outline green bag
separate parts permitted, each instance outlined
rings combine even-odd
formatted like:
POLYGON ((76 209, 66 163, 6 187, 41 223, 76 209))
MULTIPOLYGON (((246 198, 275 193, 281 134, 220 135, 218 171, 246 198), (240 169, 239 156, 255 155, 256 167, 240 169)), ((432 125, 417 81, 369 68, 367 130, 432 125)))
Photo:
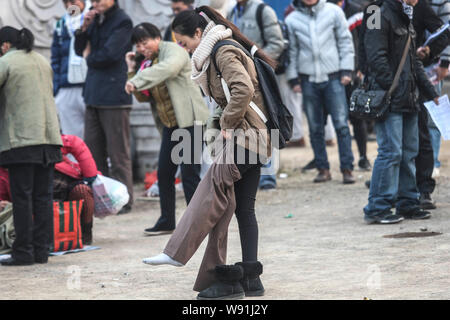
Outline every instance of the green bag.
POLYGON ((15 238, 14 226, 13 221, 13 209, 12 204, 8 204, 0 213, 0 255, 10 253, 12 250, 12 244, 15 238))

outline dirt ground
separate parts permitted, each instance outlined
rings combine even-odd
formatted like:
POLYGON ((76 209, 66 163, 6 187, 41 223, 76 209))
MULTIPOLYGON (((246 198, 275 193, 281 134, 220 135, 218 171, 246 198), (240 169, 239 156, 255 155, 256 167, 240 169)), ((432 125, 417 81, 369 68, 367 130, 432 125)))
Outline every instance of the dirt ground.
MULTIPOLYGON (((362 209, 367 202, 368 190, 363 183, 371 176, 369 172, 354 171, 358 183, 348 186, 342 184, 336 145, 328 148, 333 178, 331 182, 318 185, 312 182, 316 172, 301 173, 299 169, 312 159, 311 148, 283 150, 281 156, 282 172, 289 176, 284 179, 278 179, 279 189, 258 193, 256 210, 259 223, 259 257, 264 266, 263 282, 266 289, 265 299, 281 300, 324 299, 450 299, 450 196, 450 142, 445 142, 441 150, 442 169, 434 195, 438 207, 428 221, 406 221, 393 225, 368 225, 364 223, 362 209), (424 232, 425 228, 427 232, 440 232, 439 236, 408 238, 385 238, 384 236, 407 232, 424 232)), ((159 203, 137 201, 132 213, 95 221, 94 244, 99 250, 50 258, 49 264, 15 268, 0 267, 0 299, 79 299, 84 300, 107 299, 148 299, 152 300, 195 299, 196 295, 192 288, 204 251, 205 242, 186 266, 181 268, 166 266, 151 267, 142 263, 141 259, 161 253, 170 236, 145 237, 142 230, 153 225, 159 215, 159 203)), ((237 223, 233 218, 229 234, 228 263, 240 261, 241 253, 237 223)), ((181 193, 177 203, 177 219, 182 216, 185 206, 181 193)), ((368 152, 372 164, 376 156, 376 142, 370 142, 368 152)), ((143 191, 143 185, 136 185, 136 194, 143 191)), ((357 156, 356 143, 352 145, 357 156)))

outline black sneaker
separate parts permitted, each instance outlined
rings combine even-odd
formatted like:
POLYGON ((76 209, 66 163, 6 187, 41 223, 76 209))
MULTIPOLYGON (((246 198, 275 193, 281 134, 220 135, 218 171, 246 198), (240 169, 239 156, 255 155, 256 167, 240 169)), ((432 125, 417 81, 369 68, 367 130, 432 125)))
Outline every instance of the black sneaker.
POLYGON ((429 193, 422 193, 419 200, 420 202, 420 207, 424 210, 431 210, 436 209, 436 206, 429 193))
POLYGON ((366 157, 361 157, 358 163, 359 168, 362 170, 366 171, 370 171, 372 168, 372 167, 369 161, 366 157))
POLYGON ((7 258, 9 259, 2 260, 0 263, 3 266, 27 266, 32 265, 35 263, 32 261, 23 261, 17 260, 13 258, 7 258))
POLYGON ((148 236, 155 236, 168 234, 172 234, 174 230, 174 228, 165 228, 158 226, 154 226, 156 227, 146 229, 144 230, 144 234, 148 236))
POLYGON ((404 211, 404 212, 397 210, 397 214, 405 218, 406 219, 417 220, 428 219, 431 217, 431 213, 422 209, 423 208, 417 207, 408 211, 404 211))
POLYGON ((366 180, 365 183, 365 185, 369 190, 370 188, 371 181, 370 180, 366 180))
POLYGON ((305 172, 311 170, 316 169, 315 159, 314 159, 310 161, 307 165, 302 168, 302 172, 305 172))
POLYGON ((379 216, 375 216, 371 217, 365 216, 364 219, 368 224, 393 224, 398 223, 404 220, 404 217, 396 214, 389 213, 384 215, 379 216))

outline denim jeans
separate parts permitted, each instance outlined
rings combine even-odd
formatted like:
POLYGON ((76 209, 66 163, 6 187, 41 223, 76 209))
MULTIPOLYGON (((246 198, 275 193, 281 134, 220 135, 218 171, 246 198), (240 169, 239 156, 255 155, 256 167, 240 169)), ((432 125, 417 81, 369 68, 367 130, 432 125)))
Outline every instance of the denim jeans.
MULTIPOLYGON (((274 175, 261 175, 260 177, 259 188, 264 189, 276 188, 277 184, 276 179, 276 174, 272 174, 274 175)), ((268 163, 262 166, 262 168, 270 168, 272 164, 273 163, 269 162, 268 163)))
MULTIPOLYGON (((432 119, 430 115, 428 118, 428 124, 431 141, 432 146, 433 150, 434 160, 434 167, 436 168, 440 168, 441 164, 438 158, 439 157, 441 142, 441 133, 432 119)), ((440 81, 435 87, 435 88, 440 96, 441 95, 443 83, 443 81, 440 81)))
POLYGON ((374 164, 370 188, 368 205, 364 208, 365 216, 371 218, 384 215, 390 212, 392 205, 396 203, 397 211, 405 212, 419 206, 419 195, 416 184, 416 174, 415 159, 418 153, 419 146, 418 131, 418 115, 415 113, 398 113, 390 112, 385 120, 376 122, 375 126, 376 130, 378 147, 378 155, 374 164))
POLYGON ((348 108, 344 86, 340 83, 340 79, 331 79, 325 82, 319 83, 314 83, 309 81, 307 76, 301 76, 301 81, 303 96, 303 105, 307 116, 310 133, 310 137, 311 143, 314 153, 316 165, 318 169, 330 169, 327 155, 324 134, 325 113, 331 115, 332 121, 336 132, 339 150, 340 166, 341 170, 348 169, 353 171, 353 163, 354 159, 352 151, 352 141, 348 124, 348 108))

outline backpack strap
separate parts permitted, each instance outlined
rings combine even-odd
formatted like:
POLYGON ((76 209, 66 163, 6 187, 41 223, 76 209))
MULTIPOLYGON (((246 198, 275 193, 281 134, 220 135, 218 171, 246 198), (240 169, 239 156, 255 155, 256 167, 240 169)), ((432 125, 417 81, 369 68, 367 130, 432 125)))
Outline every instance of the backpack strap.
POLYGON ((266 5, 265 3, 262 3, 258 5, 256 13, 256 19, 260 32, 263 42, 264 46, 265 46, 267 42, 266 42, 264 33, 263 16, 263 11, 266 5))
MULTIPOLYGON (((217 52, 219 48, 225 45, 231 45, 242 50, 245 54, 253 59, 252 55, 243 47, 240 44, 230 40, 223 40, 216 43, 212 50, 211 55, 212 60, 217 72, 217 76, 220 78, 222 86, 227 102, 231 101, 231 94, 227 84, 223 78, 221 73, 217 65, 216 59, 215 57, 217 52)), ((264 114, 258 106, 251 100, 250 106, 258 115, 265 124, 269 121, 264 114)))

